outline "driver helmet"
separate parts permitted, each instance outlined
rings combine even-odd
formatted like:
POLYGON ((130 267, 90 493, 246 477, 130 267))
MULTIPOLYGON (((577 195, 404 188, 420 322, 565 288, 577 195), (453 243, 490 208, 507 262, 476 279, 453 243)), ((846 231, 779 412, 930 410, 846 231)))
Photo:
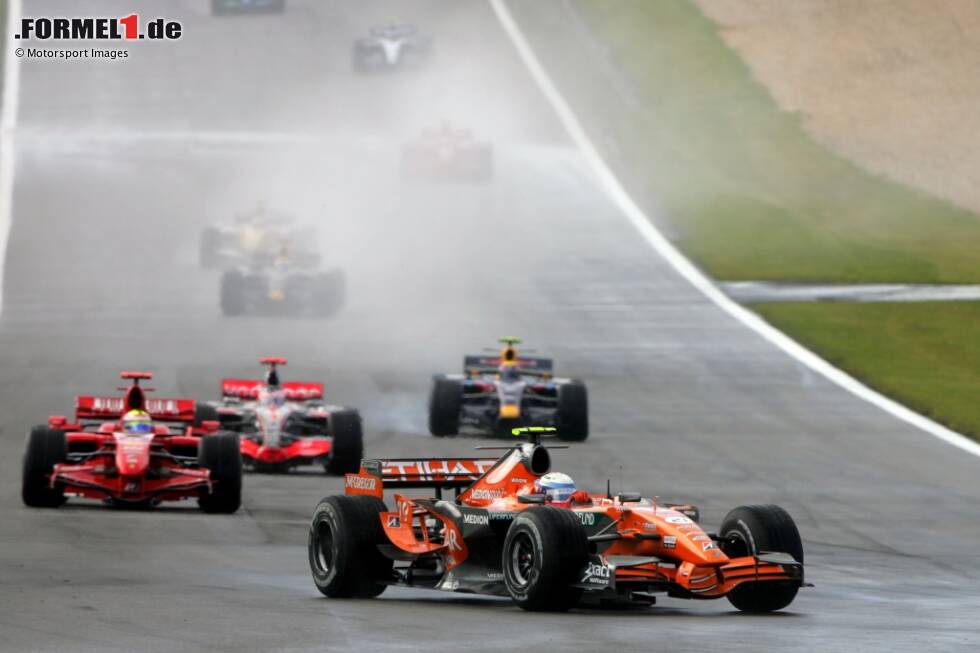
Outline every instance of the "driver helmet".
POLYGON ((520 380, 520 374, 517 365, 507 364, 501 366, 499 369, 500 380, 507 382, 515 382, 520 380))
POLYGON ((280 379, 277 371, 273 366, 268 372, 266 376, 266 384, 270 389, 278 389, 280 385, 280 379))
POLYGON ((286 397, 285 391, 277 388, 275 389, 270 388, 270 390, 260 393, 260 402, 264 405, 270 405, 281 406, 285 403, 286 397))
POLYGON ((544 494, 548 502, 555 503, 565 503, 569 502, 576 491, 576 487, 574 481, 569 475, 558 472, 551 472, 540 477, 535 483, 535 492, 539 494, 544 494))
POLYGON ((145 410, 136 409, 127 412, 122 419, 122 429, 125 433, 135 435, 144 435, 153 432, 153 427, 152 422, 149 414, 145 410))

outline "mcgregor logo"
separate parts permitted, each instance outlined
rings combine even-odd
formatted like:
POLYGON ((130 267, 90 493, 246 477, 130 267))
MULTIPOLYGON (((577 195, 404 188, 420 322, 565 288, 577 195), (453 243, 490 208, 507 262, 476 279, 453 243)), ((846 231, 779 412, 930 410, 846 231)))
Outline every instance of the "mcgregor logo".
POLYGON ((21 19, 20 32, 14 34, 14 38, 20 40, 139 40, 143 39, 158 40, 176 40, 182 37, 183 27, 180 22, 158 18, 150 20, 145 24, 145 30, 141 30, 141 23, 139 14, 115 18, 105 17, 70 18, 62 17, 31 17, 21 19))

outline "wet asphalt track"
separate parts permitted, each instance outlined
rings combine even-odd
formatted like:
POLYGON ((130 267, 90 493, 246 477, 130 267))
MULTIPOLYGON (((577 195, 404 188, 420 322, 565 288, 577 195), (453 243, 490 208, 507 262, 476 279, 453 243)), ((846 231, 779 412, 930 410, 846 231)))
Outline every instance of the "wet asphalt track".
MULTIPOLYGON (((184 20, 186 37, 176 44, 137 44, 125 62, 24 62, 15 200, 0 336, 0 524, 0 651, 391 650, 510 650, 539 644, 544 650, 975 651, 980 645, 979 461, 904 425, 816 377, 709 304, 661 262, 612 208, 555 125, 485 4, 478 2, 291 2, 286 16, 215 20, 200 2, 173 3, 166 16, 184 20), (705 523, 715 527, 729 508, 748 502, 779 502, 795 516, 805 541, 809 579, 814 582, 783 615, 741 616, 726 602, 695 603, 665 598, 650 611, 527 614, 498 599, 395 590, 372 602, 321 599, 308 576, 305 542, 308 515, 320 496, 340 491, 339 481, 315 475, 247 477, 244 508, 235 517, 203 516, 190 505, 137 513, 73 501, 58 511, 28 510, 19 503, 20 459, 25 432, 49 413, 69 410, 75 391, 108 391, 119 368, 151 368, 161 393, 212 396, 221 375, 249 373, 262 353, 288 356, 288 376, 324 379, 331 397, 360 407, 366 421, 368 455, 467 454, 477 439, 435 440, 425 434, 425 398, 431 373, 457 368, 462 354, 512 332, 557 358, 561 373, 587 378, 592 398, 593 438, 571 451, 556 453, 557 466, 596 488, 610 475, 617 486, 701 504, 705 523), (326 252, 348 270, 351 300, 333 320, 224 319, 218 312, 216 275, 197 268, 196 247, 199 227, 259 199, 321 217, 327 227, 326 252), (487 186, 403 185, 394 173, 398 142, 444 116, 493 136, 497 177, 487 186), (349 44, 373 22, 393 17, 415 22, 435 37, 436 55, 428 69, 400 76, 358 78, 349 73, 349 44)), ((91 14, 116 15, 113 3, 99 3, 91 14)), ((60 14, 58 3, 47 3, 42 13, 60 14)))

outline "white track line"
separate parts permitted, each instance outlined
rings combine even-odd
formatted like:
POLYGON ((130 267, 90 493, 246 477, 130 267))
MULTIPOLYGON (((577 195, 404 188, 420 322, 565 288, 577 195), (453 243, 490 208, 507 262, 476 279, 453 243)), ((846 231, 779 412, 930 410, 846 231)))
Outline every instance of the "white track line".
POLYGON ((853 394, 898 418, 964 451, 980 457, 980 444, 917 413, 875 391, 829 363, 770 325, 757 315, 736 303, 727 296, 664 237, 626 191, 600 155, 582 127, 579 121, 541 64, 510 12, 504 0, 489 0, 498 19, 539 88, 558 116, 565 129, 597 177, 600 184, 613 201, 642 236, 678 273, 724 311, 803 364, 853 394))
POLYGON ((14 55, 15 46, 11 34, 20 21, 22 11, 21 0, 8 0, 6 25, 7 33, 4 56, 3 98, 0 112, 0 313, 3 305, 3 284, 6 252, 12 218, 15 153, 16 126, 19 103, 19 88, 20 58, 14 55))

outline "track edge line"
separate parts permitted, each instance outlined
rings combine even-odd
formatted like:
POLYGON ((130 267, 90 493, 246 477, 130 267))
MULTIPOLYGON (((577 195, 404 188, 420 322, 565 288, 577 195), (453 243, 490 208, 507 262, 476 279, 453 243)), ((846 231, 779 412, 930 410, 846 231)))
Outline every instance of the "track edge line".
POLYGON ((827 361, 763 320, 759 315, 736 303, 726 295, 698 268, 671 243, 663 235, 627 192, 587 135, 578 119, 542 65, 507 7, 506 0, 489 0, 495 15, 542 94, 555 112, 569 136, 589 165, 603 189, 650 246, 687 281, 726 313, 799 362, 845 390, 903 421, 943 441, 980 458, 980 443, 952 430, 876 391, 827 361))

